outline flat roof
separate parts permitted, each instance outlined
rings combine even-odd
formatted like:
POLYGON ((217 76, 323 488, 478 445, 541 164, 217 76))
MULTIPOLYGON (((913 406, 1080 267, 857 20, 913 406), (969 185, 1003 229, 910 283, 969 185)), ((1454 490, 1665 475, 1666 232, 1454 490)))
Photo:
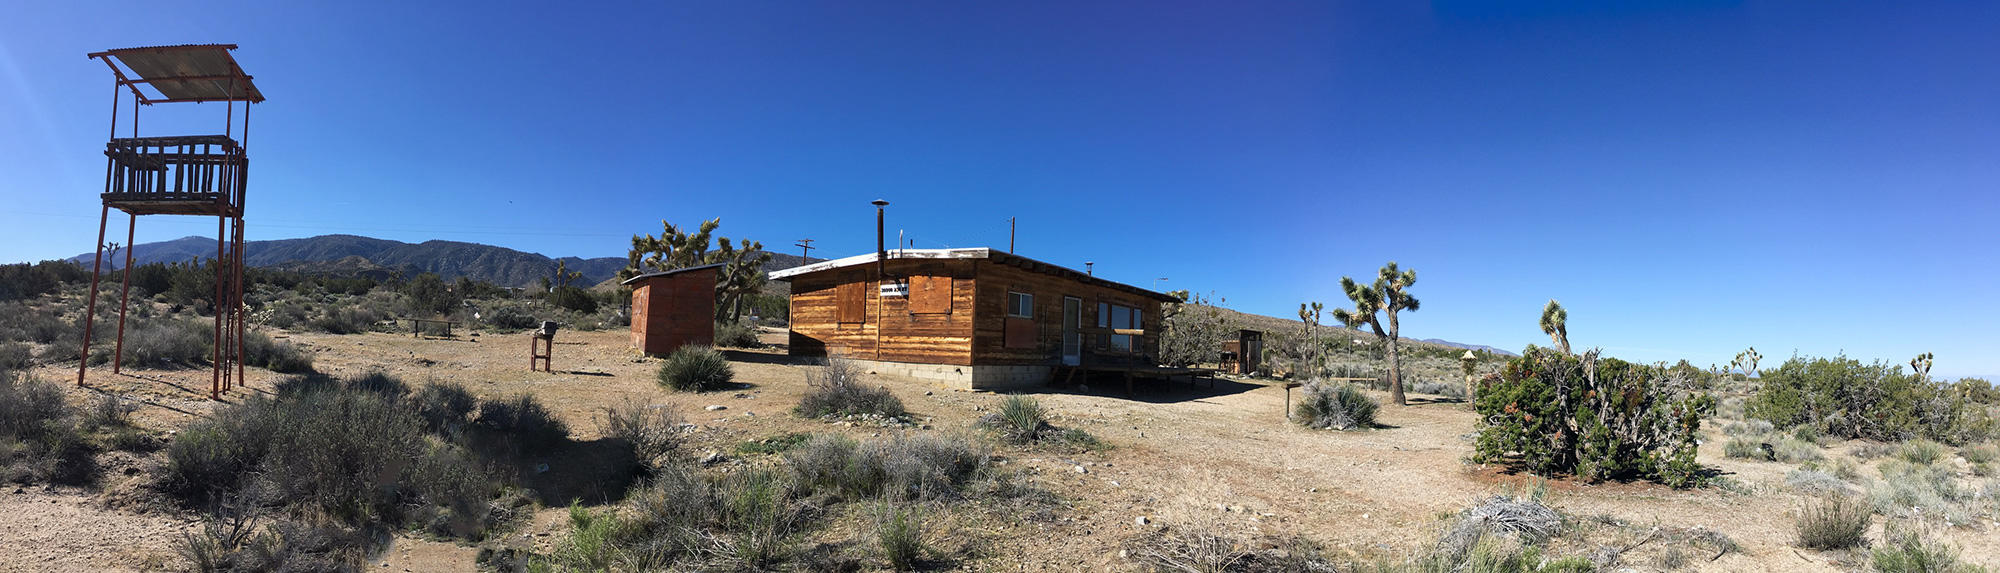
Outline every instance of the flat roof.
POLYGON ((658 272, 649 273, 638 275, 621 282, 620 285, 629 285, 635 282, 652 278, 668 276, 693 271, 716 268, 724 266, 724 263, 709 264, 658 272))
MULTIPOLYGON (((906 249, 888 250, 886 260, 973 260, 984 259, 1037 272, 1059 276, 1086 283, 1098 285, 1165 302, 1181 302, 1178 298, 1154 291, 1097 277, 1080 271, 989 248, 927 249, 906 249)), ((769 273, 771 279, 788 281, 797 276, 875 263, 878 254, 872 252, 795 267, 769 273)))
POLYGON ((262 102, 265 98, 252 81, 252 77, 244 73, 230 53, 238 46, 231 44, 188 44, 183 45, 123 48, 88 54, 90 58, 104 60, 117 77, 118 85, 127 86, 143 104, 183 102, 232 101, 262 102), (142 84, 148 85, 162 97, 153 97, 138 88, 142 84))

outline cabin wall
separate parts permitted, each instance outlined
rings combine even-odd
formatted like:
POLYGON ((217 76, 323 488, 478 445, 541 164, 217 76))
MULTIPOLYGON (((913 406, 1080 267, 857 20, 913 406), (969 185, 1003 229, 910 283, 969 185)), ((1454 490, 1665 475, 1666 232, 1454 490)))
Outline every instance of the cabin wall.
POLYGON ((974 317, 974 260, 893 260, 886 262, 886 272, 892 276, 906 278, 913 291, 906 296, 882 297, 873 264, 797 277, 792 280, 790 354, 797 356, 844 356, 856 359, 964 366, 971 364, 971 334, 974 317), (842 322, 842 285, 860 289, 858 301, 850 300, 849 322, 842 322), (937 290, 924 293, 924 286, 937 290))
POLYGON ((1080 325, 1084 330, 1083 339, 1084 351, 1092 362, 1123 361, 1151 364, 1157 355, 1158 333, 1161 326, 1161 304, 1153 299, 1119 290, 987 261, 979 261, 972 353, 975 365, 1056 365, 1061 361, 1063 303, 1064 297, 1076 297, 1082 300, 1080 325), (1098 305, 1101 301, 1139 309, 1144 336, 1135 337, 1133 354, 1111 353, 1107 335, 1088 332, 1097 326, 1098 305), (1010 320, 1007 307, 1010 291, 1033 295, 1033 318, 1010 320), (1006 334, 1011 322, 1013 328, 1031 330, 1035 341, 1027 347, 1009 347, 1006 334))

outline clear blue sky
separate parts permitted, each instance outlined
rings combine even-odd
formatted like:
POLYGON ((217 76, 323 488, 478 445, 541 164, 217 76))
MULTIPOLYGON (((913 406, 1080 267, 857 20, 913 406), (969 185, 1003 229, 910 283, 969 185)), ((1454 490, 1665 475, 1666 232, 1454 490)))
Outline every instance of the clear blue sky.
MULTIPOLYGON (((94 229, 111 78, 87 51, 154 44, 227 42, 270 99, 252 114, 251 240, 348 233, 403 240, 469 240, 558 256, 622 256, 630 234, 721 216, 724 232, 788 251, 797 238, 816 238, 814 255, 853 255, 872 248, 872 198, 890 199, 889 229, 906 229, 921 246, 1006 246, 1008 216, 1020 217, 1019 253, 1149 287, 1214 291, 1242 310, 1292 317, 1300 300, 1340 303, 1339 276, 1369 277, 1388 259, 1419 271, 1423 311, 1404 316, 1404 334, 1517 348, 1546 341, 1534 325, 1543 302, 1558 297, 1570 308, 1574 342, 1630 359, 1718 363, 1754 344, 1773 362, 1794 352, 1898 361, 1933 350, 1940 375, 2000 374, 2000 259, 1994 227, 2000 210, 2000 3, 1710 2, 1688 4, 1459 2, 1131 3, 908 2, 252 3, 191 7, 171 3, 37 2, 12 6, 0 29, 0 261, 36 260, 88 252, 94 229)), ((199 133, 222 117, 221 105, 151 107, 142 126, 199 133)), ((214 233, 212 220, 157 216, 141 221, 140 242, 214 233)))

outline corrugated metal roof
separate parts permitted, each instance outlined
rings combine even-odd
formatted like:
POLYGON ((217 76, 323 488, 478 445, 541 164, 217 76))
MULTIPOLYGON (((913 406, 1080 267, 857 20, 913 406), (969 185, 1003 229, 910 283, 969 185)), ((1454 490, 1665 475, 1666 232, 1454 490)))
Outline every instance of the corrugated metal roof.
POLYGON ((115 59, 135 76, 123 79, 132 83, 150 85, 162 98, 145 97, 147 103, 170 101, 222 101, 229 100, 262 102, 265 98, 252 81, 252 77, 244 73, 230 53, 236 46, 232 44, 204 44, 127 48, 89 54, 94 58, 102 57, 115 59))

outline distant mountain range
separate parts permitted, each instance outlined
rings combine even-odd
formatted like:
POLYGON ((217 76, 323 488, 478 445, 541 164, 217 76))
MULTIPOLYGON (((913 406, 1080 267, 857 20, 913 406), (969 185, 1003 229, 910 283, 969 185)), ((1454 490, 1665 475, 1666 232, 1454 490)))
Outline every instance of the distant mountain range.
MULTIPOLYGON (((401 272, 408 277, 429 271, 449 280, 465 276, 505 286, 525 287, 538 284, 541 278, 552 276, 559 260, 570 270, 584 274, 582 284, 593 284, 613 278, 627 263, 626 257, 556 258, 483 244, 436 240, 416 244, 352 235, 327 235, 305 238, 245 242, 245 260, 248 265, 315 273, 378 276, 401 272)), ((215 257, 216 241, 212 238, 192 236, 175 240, 137 245, 131 254, 137 264, 180 262, 215 257)), ((774 252, 766 270, 777 270, 802 264, 799 256, 774 252)), ((89 266, 95 254, 85 253, 68 259, 89 266)), ((107 262, 113 269, 123 264, 123 253, 107 262)))
POLYGON ((1454 342, 1441 339, 1431 338, 1427 339, 1417 339, 1418 341, 1428 343, 1457 348, 1485 351, 1505 356, 1519 356, 1519 354, 1495 347, 1454 342))

